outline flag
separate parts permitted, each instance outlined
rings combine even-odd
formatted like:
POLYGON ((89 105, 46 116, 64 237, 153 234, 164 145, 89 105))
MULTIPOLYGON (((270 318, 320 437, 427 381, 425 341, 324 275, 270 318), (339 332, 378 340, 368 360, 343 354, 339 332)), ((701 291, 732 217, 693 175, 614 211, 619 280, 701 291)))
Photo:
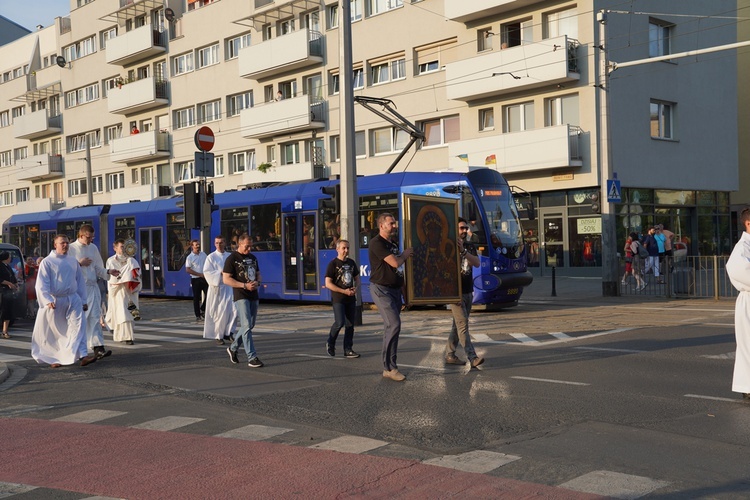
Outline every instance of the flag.
POLYGON ((496 159, 496 155, 494 154, 487 156, 485 160, 485 165, 495 165, 497 164, 496 159))
POLYGON ((456 156, 461 160, 467 162, 465 163, 469 163, 468 155, 466 154, 461 154, 456 156))

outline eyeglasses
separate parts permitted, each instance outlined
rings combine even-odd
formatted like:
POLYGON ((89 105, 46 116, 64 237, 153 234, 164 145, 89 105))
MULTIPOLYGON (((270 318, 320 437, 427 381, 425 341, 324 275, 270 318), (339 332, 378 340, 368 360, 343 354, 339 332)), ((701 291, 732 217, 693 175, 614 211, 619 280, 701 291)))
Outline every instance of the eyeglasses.
POLYGON ((459 226, 459 230, 464 231, 464 230, 468 231, 469 229, 469 227, 467 226, 459 226))

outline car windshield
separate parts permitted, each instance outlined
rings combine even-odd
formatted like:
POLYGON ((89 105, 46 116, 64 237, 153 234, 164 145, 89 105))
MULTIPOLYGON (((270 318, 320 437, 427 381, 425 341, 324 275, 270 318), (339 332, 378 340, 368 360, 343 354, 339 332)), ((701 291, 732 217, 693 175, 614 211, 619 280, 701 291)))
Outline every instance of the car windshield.
POLYGON ((499 255, 503 255, 509 258, 516 258, 520 257, 524 249, 521 226, 512 195, 506 186, 476 186, 480 201, 485 213, 487 221, 487 228, 492 246, 499 255))

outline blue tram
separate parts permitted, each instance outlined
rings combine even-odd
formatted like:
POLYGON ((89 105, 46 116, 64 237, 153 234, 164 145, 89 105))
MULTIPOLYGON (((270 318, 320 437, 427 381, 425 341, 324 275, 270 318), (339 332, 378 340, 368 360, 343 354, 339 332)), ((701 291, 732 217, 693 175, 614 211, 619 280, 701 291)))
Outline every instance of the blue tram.
MULTIPOLYGON (((398 173, 360 177, 358 181, 359 207, 358 211, 361 278, 365 286, 369 281, 368 242, 377 233, 376 220, 380 213, 389 212, 398 218, 399 227, 404 227, 403 195, 430 196, 457 200, 460 214, 474 225, 475 243, 482 265, 475 269, 475 305, 489 307, 515 305, 532 278, 526 267, 526 253, 516 205, 506 180, 495 170, 481 168, 464 173, 398 173)), ((262 299, 301 301, 329 301, 331 293, 323 286, 326 264, 336 256, 335 243, 339 236, 339 215, 322 201, 329 199, 320 189, 338 184, 338 180, 319 180, 218 193, 215 197, 216 210, 211 214, 210 239, 219 234, 225 235, 230 248, 235 246, 239 235, 247 231, 253 238, 253 252, 258 258, 263 278, 262 299)), ((41 213, 11 216, 3 225, 3 239, 20 247, 25 255, 47 255, 52 249, 52 236, 60 232, 74 239, 81 224, 91 223, 96 231, 95 241, 105 257, 112 253, 112 242, 119 237, 126 241, 126 250, 141 262, 143 273, 143 295, 190 297, 190 278, 183 267, 193 238, 198 238, 198 231, 184 229, 184 213, 178 204, 183 197, 159 197, 147 202, 79 207, 41 213)), ((363 300, 370 303, 369 287, 362 286, 363 300)), ((401 246, 404 235, 399 234, 401 246)))

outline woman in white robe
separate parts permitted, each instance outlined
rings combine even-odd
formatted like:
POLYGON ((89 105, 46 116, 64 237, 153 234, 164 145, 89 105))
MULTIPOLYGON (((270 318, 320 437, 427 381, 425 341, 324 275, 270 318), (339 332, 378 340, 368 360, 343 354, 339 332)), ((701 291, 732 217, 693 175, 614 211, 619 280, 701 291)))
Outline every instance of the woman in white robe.
POLYGON ((113 332, 113 340, 117 342, 124 342, 129 345, 134 344, 133 320, 140 319, 139 306, 139 293, 142 287, 141 278, 141 268, 137 261, 124 253, 124 240, 118 239, 114 244, 115 255, 108 259, 105 268, 119 270, 119 276, 111 276, 108 283, 109 287, 107 314, 105 320, 109 329, 113 332))
POLYGON ((222 274, 225 260, 231 253, 225 251, 225 239, 221 236, 217 236, 214 241, 216 248, 206 259, 203 270, 204 277, 209 285, 207 295, 203 338, 208 339, 215 339, 217 344, 224 345, 224 339, 230 336, 235 324, 236 316, 236 311, 233 304, 233 293, 232 288, 224 284, 222 274))

